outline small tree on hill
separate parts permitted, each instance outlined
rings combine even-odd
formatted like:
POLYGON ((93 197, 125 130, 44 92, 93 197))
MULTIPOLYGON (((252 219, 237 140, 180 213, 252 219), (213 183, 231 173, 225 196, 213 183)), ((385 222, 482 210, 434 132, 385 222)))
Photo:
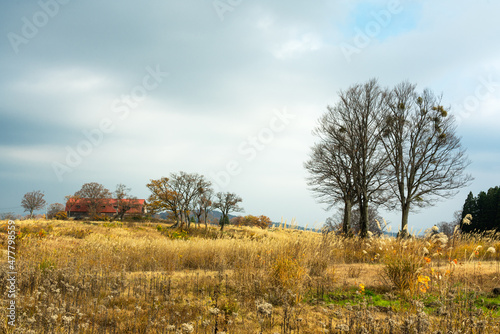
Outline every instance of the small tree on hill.
POLYGON ((33 217, 33 213, 35 210, 39 210, 43 208, 46 204, 46 202, 44 198, 44 194, 40 191, 36 191, 30 192, 25 194, 22 200, 21 205, 25 210, 23 211, 29 211, 29 215, 31 219, 33 217))
POLYGON ((245 209, 239 207, 238 203, 242 202, 242 199, 234 193, 226 192, 218 192, 216 195, 216 199, 214 204, 214 208, 219 209, 222 214, 220 221, 219 219, 219 224, 221 227, 221 231, 223 231, 224 226, 229 223, 229 218, 228 216, 230 212, 241 212, 245 209))

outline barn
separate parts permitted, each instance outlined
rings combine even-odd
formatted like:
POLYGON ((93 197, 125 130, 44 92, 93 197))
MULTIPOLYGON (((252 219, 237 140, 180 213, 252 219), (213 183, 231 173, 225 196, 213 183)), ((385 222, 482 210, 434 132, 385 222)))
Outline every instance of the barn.
MULTIPOLYGON (((101 215, 103 214, 110 217, 114 216, 118 213, 120 202, 131 208, 125 212, 125 216, 138 215, 143 215, 147 213, 146 202, 144 199, 123 199, 119 200, 115 199, 101 199, 97 214, 101 215)), ((90 217, 89 202, 91 200, 84 198, 67 201, 65 210, 68 217, 79 218, 90 217)))

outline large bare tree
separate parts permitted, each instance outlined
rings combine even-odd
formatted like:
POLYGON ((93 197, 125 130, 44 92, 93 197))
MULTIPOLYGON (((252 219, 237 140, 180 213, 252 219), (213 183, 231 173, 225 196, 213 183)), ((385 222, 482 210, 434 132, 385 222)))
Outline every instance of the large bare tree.
POLYGON ((395 87, 388 96, 387 101, 388 106, 384 118, 382 140, 391 170, 392 180, 389 184, 392 194, 397 198, 402 214, 400 235, 405 236, 408 232, 408 219, 409 213, 412 209, 433 205, 437 198, 449 198, 456 194, 457 190, 469 184, 472 179, 470 175, 464 174, 465 169, 470 163, 455 132, 456 127, 454 119, 444 108, 441 104, 441 98, 437 96, 430 90, 425 90, 421 93, 416 92, 416 86, 407 82, 403 82, 395 87))
POLYGON ((102 185, 96 182, 91 182, 83 185, 81 189, 74 194, 79 198, 81 202, 88 206, 90 216, 94 216, 100 213, 100 209, 104 206, 108 205, 109 201, 111 197, 111 192, 106 188, 102 185))
POLYGON ((344 227, 345 232, 349 230, 349 220, 352 204, 356 202, 360 209, 360 236, 367 237, 369 218, 369 202, 382 203, 386 201, 385 184, 387 158, 382 150, 379 132, 382 119, 387 107, 385 103, 386 95, 385 90, 381 89, 377 81, 373 79, 365 83, 353 85, 348 90, 339 92, 339 101, 333 107, 329 106, 326 114, 321 119, 315 134, 320 135, 320 142, 313 149, 310 162, 306 162, 306 167, 311 173, 309 184, 322 200, 331 199, 332 203, 343 201, 345 214, 344 227))
POLYGON ((23 211, 29 211, 29 216, 33 218, 33 213, 35 210, 39 210, 43 208, 46 204, 46 202, 44 198, 44 193, 39 190, 35 191, 33 191, 25 194, 22 200, 21 205, 25 210, 23 211))
POLYGON ((357 196, 355 191, 352 170, 352 165, 348 156, 343 151, 344 147, 340 145, 338 136, 333 126, 329 126, 328 120, 324 116, 315 132, 321 139, 321 142, 314 145, 309 159, 304 165, 309 174, 307 181, 310 188, 314 193, 319 202, 327 204, 327 211, 340 202, 344 204, 344 211, 342 228, 342 232, 347 235, 351 229, 351 218, 352 206, 357 203, 357 196))

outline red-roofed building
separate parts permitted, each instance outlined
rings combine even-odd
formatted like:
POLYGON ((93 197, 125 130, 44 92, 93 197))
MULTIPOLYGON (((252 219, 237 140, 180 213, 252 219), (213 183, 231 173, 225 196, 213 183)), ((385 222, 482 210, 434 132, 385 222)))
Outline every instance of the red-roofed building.
MULTIPOLYGON (((88 203, 86 199, 82 198, 83 199, 78 199, 71 202, 67 201, 65 210, 67 213, 68 217, 81 218, 90 216, 89 210, 88 203)), ((129 210, 125 212, 125 216, 134 215, 143 215, 147 213, 146 202, 144 199, 122 199, 122 201, 131 206, 129 210)), ((98 209, 98 214, 103 214, 111 217, 117 215, 119 207, 118 206, 118 201, 115 199, 109 199, 98 209)))

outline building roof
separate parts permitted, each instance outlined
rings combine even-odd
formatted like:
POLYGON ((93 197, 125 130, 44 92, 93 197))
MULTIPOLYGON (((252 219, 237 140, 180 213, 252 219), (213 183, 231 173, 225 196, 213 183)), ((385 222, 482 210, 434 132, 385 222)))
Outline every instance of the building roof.
MULTIPOLYGON (((80 212, 84 213, 89 211, 87 203, 88 200, 84 198, 76 200, 70 207, 70 201, 67 201, 65 211, 68 212, 80 212)), ((128 214, 132 214, 136 213, 139 214, 143 213, 143 208, 145 204, 145 199, 122 199, 122 201, 127 202, 131 202, 138 206, 136 206, 127 211, 128 214)), ((101 207, 98 213, 116 213, 116 209, 118 200, 116 199, 107 199, 106 204, 101 207)))

